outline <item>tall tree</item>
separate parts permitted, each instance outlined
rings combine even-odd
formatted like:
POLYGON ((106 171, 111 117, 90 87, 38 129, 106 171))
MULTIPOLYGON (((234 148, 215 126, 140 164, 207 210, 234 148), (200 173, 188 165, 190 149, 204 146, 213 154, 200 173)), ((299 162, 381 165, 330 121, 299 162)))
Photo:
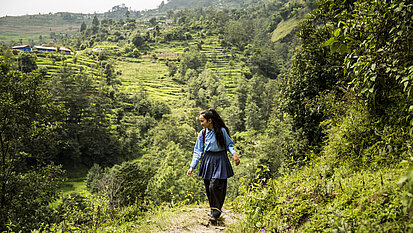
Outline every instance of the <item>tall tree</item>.
POLYGON ((82 31, 86 30, 86 25, 84 21, 83 21, 80 28, 80 32, 84 32, 82 31))
POLYGON ((98 26, 100 25, 100 22, 96 15, 95 15, 92 22, 93 25, 98 26))
POLYGON ((33 70, 37 69, 36 58, 37 58, 36 55, 29 53, 25 52, 21 52, 18 56, 18 66, 20 71, 26 73, 32 72, 33 70))
POLYGON ((40 168, 44 161, 43 156, 47 156, 47 151, 36 151, 34 145, 40 147, 45 144, 47 148, 54 147, 50 136, 58 124, 53 118, 61 112, 58 107, 49 101, 46 90, 41 88, 41 75, 37 73, 23 73, 13 70, 9 62, 0 57, 0 159, 0 231, 7 231, 6 225, 12 223, 11 228, 16 231, 26 231, 39 226, 40 220, 46 219, 48 215, 48 204, 57 197, 57 177, 61 173, 60 169, 52 165, 40 168))

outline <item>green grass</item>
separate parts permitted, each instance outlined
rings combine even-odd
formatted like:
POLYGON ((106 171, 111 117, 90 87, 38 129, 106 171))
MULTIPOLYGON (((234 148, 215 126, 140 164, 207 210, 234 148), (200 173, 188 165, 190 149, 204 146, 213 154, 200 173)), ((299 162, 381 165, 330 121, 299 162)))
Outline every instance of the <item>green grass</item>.
POLYGON ((46 43, 54 41, 50 36, 51 33, 60 34, 74 34, 78 32, 81 24, 84 20, 89 25, 91 20, 87 16, 82 14, 72 14, 72 17, 65 17, 64 14, 57 13, 55 14, 35 15, 13 16, 0 17, 0 41, 8 43, 13 41, 24 44, 29 44, 32 40, 36 43, 46 43), (43 39, 40 41, 38 36, 42 36, 43 39))
POLYGON ((171 77, 168 76, 168 68, 163 62, 152 59, 135 59, 133 63, 131 58, 126 61, 116 61, 116 69, 122 72, 120 79, 122 83, 121 91, 128 94, 137 94, 144 88, 149 96, 154 99, 175 100, 182 97, 182 85, 173 81, 171 77))
POLYGON ((46 77, 50 77, 61 72, 61 69, 65 68, 69 68, 78 73, 82 73, 95 76, 100 73, 97 67, 97 62, 82 54, 76 56, 77 60, 75 64, 74 59, 75 55, 59 55, 51 53, 40 52, 36 52, 37 58, 36 63, 38 68, 45 67, 49 70, 46 77), (59 61, 54 59, 53 56, 59 57, 64 60, 59 61))
POLYGON ((63 195, 65 195, 74 192, 80 192, 78 193, 84 192, 88 193, 88 191, 86 189, 86 185, 84 181, 84 178, 77 178, 73 179, 70 179, 63 184, 62 189, 63 195))
POLYGON ((280 40, 289 34, 297 27, 299 23, 299 22, 303 19, 294 17, 295 18, 291 18, 285 21, 280 22, 275 30, 273 31, 271 39, 272 41, 276 42, 280 40))

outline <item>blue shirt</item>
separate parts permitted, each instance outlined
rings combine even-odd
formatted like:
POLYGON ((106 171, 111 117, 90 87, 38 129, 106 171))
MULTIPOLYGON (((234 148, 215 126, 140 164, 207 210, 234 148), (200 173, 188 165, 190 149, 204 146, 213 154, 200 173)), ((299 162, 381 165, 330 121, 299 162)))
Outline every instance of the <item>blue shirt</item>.
MULTIPOLYGON (((207 128, 206 130, 205 141, 205 147, 203 141, 202 129, 199 133, 194 149, 193 158, 190 166, 195 169, 204 151, 209 151, 216 152, 224 150, 218 146, 218 142, 216 140, 214 129, 211 130, 207 128)), ((233 142, 232 140, 229 136, 225 128, 221 128, 225 141, 226 150, 227 150, 232 154, 236 153, 233 146, 233 142)))

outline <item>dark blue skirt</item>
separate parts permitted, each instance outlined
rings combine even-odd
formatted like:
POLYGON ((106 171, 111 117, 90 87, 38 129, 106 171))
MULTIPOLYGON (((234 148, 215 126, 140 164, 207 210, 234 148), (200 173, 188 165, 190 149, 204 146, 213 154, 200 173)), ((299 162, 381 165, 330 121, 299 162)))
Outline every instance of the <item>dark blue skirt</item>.
POLYGON ((228 158, 227 153, 226 151, 215 152, 207 151, 204 155, 200 164, 198 175, 205 179, 209 180, 214 179, 226 179, 232 177, 234 174, 232 167, 228 158))

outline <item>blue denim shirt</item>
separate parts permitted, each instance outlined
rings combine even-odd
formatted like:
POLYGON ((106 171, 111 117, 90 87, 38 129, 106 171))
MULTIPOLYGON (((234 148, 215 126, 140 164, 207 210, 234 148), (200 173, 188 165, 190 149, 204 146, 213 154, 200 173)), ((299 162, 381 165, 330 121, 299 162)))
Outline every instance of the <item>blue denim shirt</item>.
MULTIPOLYGON (((225 148, 219 148, 218 143, 216 140, 215 135, 214 129, 210 130, 207 127, 206 131, 205 140, 205 145, 204 147, 203 139, 202 130, 199 132, 196 143, 194 149, 193 158, 190 166, 195 169, 204 151, 209 151, 216 152, 221 151, 225 148)), ((229 136, 227 132, 224 128, 221 128, 222 131, 224 136, 226 147, 225 149, 227 150, 232 154, 236 153, 234 148, 232 139, 229 136)))

